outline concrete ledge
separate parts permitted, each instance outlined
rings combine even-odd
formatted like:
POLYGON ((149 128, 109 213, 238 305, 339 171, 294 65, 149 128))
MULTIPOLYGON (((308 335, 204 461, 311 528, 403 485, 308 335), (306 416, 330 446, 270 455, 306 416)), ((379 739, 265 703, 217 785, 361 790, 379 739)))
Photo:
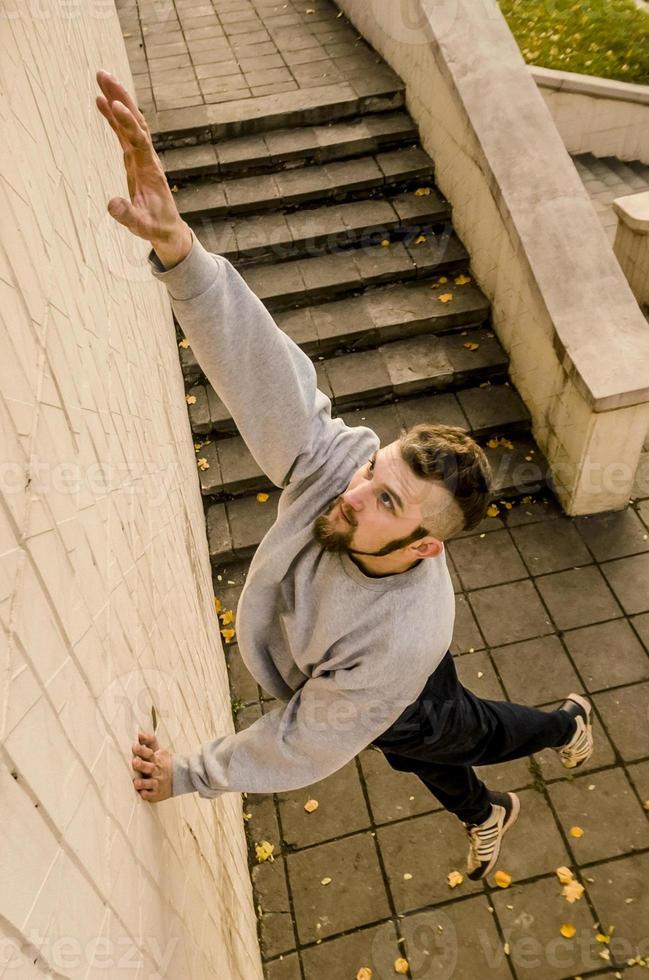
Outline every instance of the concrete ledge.
POLYGON ((568 150, 572 154, 590 152, 597 156, 613 156, 626 161, 639 161, 649 164, 649 86, 616 81, 597 77, 533 66, 528 66, 528 70, 536 83, 550 111, 568 150))
POLYGON ((351 21, 406 82, 406 105, 419 127, 423 145, 435 162, 437 184, 453 206, 454 225, 468 248, 478 282, 492 303, 494 326, 511 359, 511 376, 531 412, 535 437, 552 465, 557 491, 568 513, 590 513, 626 505, 649 419, 649 330, 539 91, 495 0, 370 0, 362 5, 350 0, 336 0, 351 21))
POLYGON ((641 307, 649 306, 649 192, 617 198, 612 204, 618 216, 618 226, 614 246, 614 252, 637 300, 641 307))
POLYGON ((538 66, 527 66, 538 87, 581 94, 591 95, 598 98, 610 99, 638 103, 649 106, 649 86, 612 80, 600 77, 546 68, 538 66))

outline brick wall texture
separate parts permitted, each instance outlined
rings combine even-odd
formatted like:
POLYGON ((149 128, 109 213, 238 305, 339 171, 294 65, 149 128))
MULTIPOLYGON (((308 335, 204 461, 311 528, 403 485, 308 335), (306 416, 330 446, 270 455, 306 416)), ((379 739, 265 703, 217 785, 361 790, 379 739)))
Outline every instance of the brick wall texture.
POLYGON ((138 726, 150 727, 152 705, 158 714, 161 742, 188 750, 209 736, 232 731, 227 677, 214 608, 203 515, 172 319, 164 289, 147 272, 147 244, 129 239, 105 212, 110 196, 127 194, 119 147, 95 108, 95 70, 103 66, 132 84, 113 0, 8 0, 0 5, 0 532, 0 978, 49 976, 254 980, 261 975, 239 795, 208 802, 191 795, 154 807, 138 799, 131 786, 130 746, 138 726))

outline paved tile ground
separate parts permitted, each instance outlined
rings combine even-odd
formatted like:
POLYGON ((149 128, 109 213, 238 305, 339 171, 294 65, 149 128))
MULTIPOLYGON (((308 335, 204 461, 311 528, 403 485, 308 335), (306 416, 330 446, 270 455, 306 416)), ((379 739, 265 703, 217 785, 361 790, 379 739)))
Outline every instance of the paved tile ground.
MULTIPOLYGON (((448 871, 464 868, 466 841, 462 827, 413 776, 392 771, 378 750, 367 749, 345 768, 317 785, 275 797, 249 796, 243 801, 259 919, 261 949, 269 980, 352 980, 364 965, 381 978, 393 977, 396 958, 407 957, 413 978, 534 978, 552 980, 599 974, 612 966, 632 979, 648 973, 626 961, 649 954, 649 813, 642 806, 649 798, 649 486, 625 513, 570 521, 551 500, 518 505, 447 545, 456 590, 457 618, 453 649, 462 683, 481 696, 552 708, 572 689, 588 693, 594 703, 596 752, 583 771, 567 774, 552 751, 478 771, 492 789, 519 791, 522 816, 506 840, 499 866, 514 877, 510 889, 466 881, 452 891, 446 881, 448 871), (587 891, 580 902, 568 904, 554 872, 561 864, 571 867, 587 891), (254 844, 264 838, 275 844, 277 857, 273 865, 256 863, 254 844), (576 926, 576 937, 565 940, 558 931, 565 922, 576 926), (314 797, 320 804, 314 814, 305 812, 304 803, 314 797), (596 941, 597 930, 611 934, 611 944, 596 941), (569 834, 573 825, 584 829, 580 839, 569 834)), ((273 707, 244 668, 236 644, 225 647, 238 729, 273 707)), ((226 608, 235 609, 248 566, 243 563, 216 570, 215 591, 226 608)))
POLYGON ((614 242, 618 220, 611 204, 616 198, 649 190, 649 166, 638 162, 626 163, 615 158, 597 158, 590 154, 581 154, 573 158, 579 174, 585 187, 589 193, 609 239, 614 242))
POLYGON ((138 103, 143 111, 174 109, 257 97, 344 82, 363 74, 376 65, 377 57, 329 0, 134 0, 117 0, 117 7, 137 91, 138 103))

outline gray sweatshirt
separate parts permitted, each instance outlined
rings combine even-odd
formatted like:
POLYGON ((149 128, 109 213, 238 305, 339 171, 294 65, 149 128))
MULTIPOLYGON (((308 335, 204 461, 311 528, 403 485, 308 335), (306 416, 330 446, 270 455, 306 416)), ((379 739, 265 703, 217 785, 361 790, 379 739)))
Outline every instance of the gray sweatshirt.
POLYGON ((210 799, 227 792, 273 793, 305 787, 337 771, 389 727, 417 696, 451 644, 455 608, 453 591, 444 552, 402 573, 379 577, 366 576, 348 556, 326 551, 313 537, 312 523, 333 499, 345 491, 353 474, 381 444, 369 427, 349 427, 340 419, 331 419, 331 401, 317 387, 313 363, 284 332, 227 259, 207 252, 194 236, 192 251, 178 266, 166 271, 152 250, 148 258, 153 275, 167 286, 175 314, 203 371, 233 417, 244 440, 261 469, 281 491, 276 521, 256 550, 240 599, 236 624, 240 655, 260 686, 283 703, 241 732, 215 737, 188 754, 173 755, 173 796, 194 791, 210 799))

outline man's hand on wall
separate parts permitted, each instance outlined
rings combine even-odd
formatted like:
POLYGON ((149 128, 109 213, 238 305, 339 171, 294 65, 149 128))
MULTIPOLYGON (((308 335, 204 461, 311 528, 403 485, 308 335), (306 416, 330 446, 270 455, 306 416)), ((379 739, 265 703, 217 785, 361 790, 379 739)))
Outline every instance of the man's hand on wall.
POLYGON ((123 198, 115 197, 108 202, 108 210, 112 217, 135 235, 149 241, 164 265, 169 268, 179 263, 190 252, 193 242, 191 230, 181 217, 168 184, 163 166, 155 150, 146 120, 125 88, 108 72, 99 70, 96 77, 102 93, 96 100, 97 107, 116 134, 123 152, 130 202, 123 198))
POLYGON ((133 754, 132 767, 139 774, 133 777, 133 784, 135 789, 144 800, 153 803, 164 801, 172 796, 172 757, 168 751, 160 748, 157 738, 154 734, 139 732, 138 741, 132 745, 133 754))

